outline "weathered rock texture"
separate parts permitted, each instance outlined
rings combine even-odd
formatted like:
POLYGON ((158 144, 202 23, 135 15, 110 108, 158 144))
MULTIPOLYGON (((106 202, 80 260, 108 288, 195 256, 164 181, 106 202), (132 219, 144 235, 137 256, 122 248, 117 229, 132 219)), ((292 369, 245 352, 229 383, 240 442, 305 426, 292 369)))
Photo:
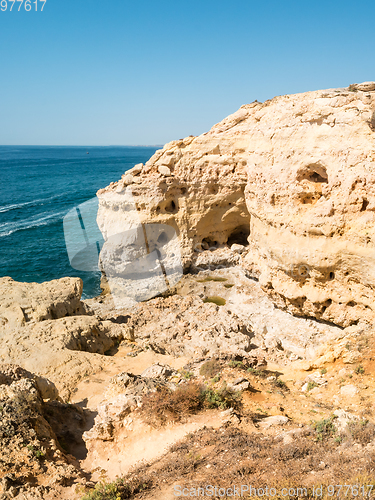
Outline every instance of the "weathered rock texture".
POLYGON ((69 486, 83 478, 76 460, 61 447, 62 442, 66 448, 66 438, 69 433, 69 441, 74 443, 74 438, 78 438, 76 444, 81 440, 79 429, 85 420, 83 411, 72 405, 65 405, 57 401, 43 402, 42 396, 35 381, 35 377, 18 367, 0 364, 0 411, 1 415, 0 436, 0 496, 5 499, 12 498, 38 499, 51 498, 47 495, 52 490, 56 492, 62 486, 69 486))
POLYGON ((100 203, 98 217, 99 225, 106 239, 124 230, 135 215, 120 209, 126 187, 131 186, 135 202, 133 210, 143 223, 162 223, 172 226, 179 236, 184 266, 187 270, 199 258, 204 261, 201 251, 240 243, 249 245, 241 264, 256 276, 278 305, 297 315, 305 315, 347 326, 363 319, 372 320, 374 316, 375 254, 374 244, 375 176, 375 83, 350 85, 350 89, 333 89, 279 97, 265 102, 245 105, 201 136, 170 142, 143 166, 126 173, 121 180, 98 192, 100 203))
POLYGON ((101 321, 97 316, 87 315, 87 308, 81 301, 82 283, 80 279, 72 278, 65 278, 41 284, 18 283, 8 278, 1 278, 0 287, 3 294, 0 306, 0 362, 8 364, 16 364, 29 372, 28 376, 35 375, 34 379, 44 399, 57 399, 57 389, 63 399, 67 399, 78 380, 110 364, 110 359, 103 355, 117 343, 129 336, 127 325, 114 324, 110 321, 101 321))
POLYGON ((15 282, 11 277, 0 278, 0 294, 1 298, 0 309, 0 328, 9 328, 19 326, 24 326, 26 323, 60 318, 84 313, 84 305, 80 300, 82 292, 82 281, 78 278, 63 278, 59 280, 54 280, 40 284, 36 283, 23 283, 15 282))

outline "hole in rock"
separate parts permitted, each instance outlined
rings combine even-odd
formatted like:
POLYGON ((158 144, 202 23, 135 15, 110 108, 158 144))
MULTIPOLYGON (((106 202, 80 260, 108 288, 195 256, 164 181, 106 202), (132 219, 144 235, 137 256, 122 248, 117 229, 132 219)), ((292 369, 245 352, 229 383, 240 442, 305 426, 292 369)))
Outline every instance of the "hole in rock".
POLYGON ((171 200, 171 202, 165 206, 165 211, 169 213, 175 213, 177 210, 176 204, 174 200, 171 200))
POLYGON ((367 208, 369 204, 369 201, 365 199, 363 199, 362 205, 360 211, 366 211, 367 208))
POLYGON ((204 238, 202 241, 202 245, 201 245, 204 250, 207 250, 211 248, 216 248, 217 244, 217 241, 210 238, 204 238))
POLYGON ((227 242, 228 246, 230 246, 234 244, 247 245, 248 245, 248 238, 250 234, 250 227, 246 225, 247 226, 243 225, 234 229, 234 230, 230 235, 228 238, 227 242))
POLYGON ((316 183, 328 183, 328 177, 327 173, 326 168, 319 164, 312 164, 307 166, 300 169, 297 175, 297 180, 300 182, 305 180, 316 183))
POLYGON ((321 194, 319 193, 302 193, 300 196, 300 200, 302 204, 314 204, 321 196, 321 194))
POLYGON ((329 275, 329 279, 332 280, 336 277, 335 276, 334 272, 330 272, 329 275))

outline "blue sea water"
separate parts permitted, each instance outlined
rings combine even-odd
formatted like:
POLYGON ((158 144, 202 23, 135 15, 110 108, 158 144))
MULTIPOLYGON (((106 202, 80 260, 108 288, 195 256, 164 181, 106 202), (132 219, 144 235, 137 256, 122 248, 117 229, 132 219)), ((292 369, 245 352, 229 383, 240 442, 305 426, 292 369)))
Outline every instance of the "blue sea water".
POLYGON ((157 148, 153 147, 52 147, 0 146, 0 277, 9 276, 18 281, 33 282, 42 282, 67 276, 81 277, 84 283, 83 298, 94 297, 100 293, 100 274, 96 272, 84 272, 73 269, 70 264, 66 249, 63 228, 63 217, 74 207, 94 197, 97 190, 120 178, 123 173, 138 163, 145 162, 151 157, 157 148))

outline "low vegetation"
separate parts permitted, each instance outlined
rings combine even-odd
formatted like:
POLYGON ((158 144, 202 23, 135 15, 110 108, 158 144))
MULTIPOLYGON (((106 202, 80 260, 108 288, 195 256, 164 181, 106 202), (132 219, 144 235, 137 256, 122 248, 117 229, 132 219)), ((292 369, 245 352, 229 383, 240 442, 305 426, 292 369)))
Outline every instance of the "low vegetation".
POLYGON ((174 422, 179 421, 184 417, 196 413, 200 410, 206 408, 218 408, 223 409, 238 406, 240 399, 239 393, 231 390, 223 383, 221 388, 217 389, 205 386, 194 381, 189 381, 179 386, 176 390, 165 387, 161 387, 156 391, 144 396, 140 412, 144 421, 151 426, 157 427, 165 425, 169 422, 174 422))
POLYGON ((314 381, 309 381, 307 385, 307 390, 306 388, 307 392, 308 392, 315 388, 316 387, 318 387, 318 384, 314 381))
POLYGON ((219 372, 220 372, 221 368, 220 364, 215 358, 204 363, 200 368, 200 375, 205 377, 207 379, 215 377, 219 372))
MULTIPOLYGON (((174 444, 163 457, 150 464, 143 465, 125 477, 107 485, 102 484, 90 493, 86 494, 82 500, 110 500, 164 498, 167 490, 173 493, 173 485, 178 484, 188 488, 195 488, 213 485, 226 489, 238 484, 249 485, 256 489, 265 487, 276 488, 277 494, 271 497, 264 494, 265 499, 289 500, 293 498, 316 499, 337 498, 337 489, 334 496, 328 497, 328 486, 340 484, 357 485, 369 485, 374 485, 375 452, 371 451, 345 448, 345 453, 339 453, 340 444, 333 439, 321 441, 316 439, 315 432, 307 428, 291 443, 285 444, 276 436, 267 436, 257 433, 247 433, 243 430, 233 427, 219 429, 205 428, 189 435, 178 443, 174 444), (291 496, 280 494, 283 487, 294 489, 304 488, 304 494, 291 496), (323 496, 313 496, 313 487, 322 486, 323 496)), ((322 434, 331 427, 329 422, 317 424, 322 434)), ((228 500, 234 496, 219 496, 228 500)), ((360 494, 355 498, 364 498, 360 494)), ((253 498, 248 495, 242 498, 253 498)), ((354 498, 349 495, 345 498, 354 498)))
POLYGON ((355 370, 354 370, 357 375, 361 375, 365 373, 365 370, 362 365, 357 365, 359 366, 356 366, 355 370))
POLYGON ((315 431, 316 435, 316 440, 321 442, 325 441, 330 438, 334 437, 336 433, 336 428, 334 422, 335 416, 331 416, 331 417, 317 421, 313 422, 312 426, 315 431))
POLYGON ((201 279, 197 280, 198 283, 211 282, 226 282, 227 280, 227 278, 220 277, 216 277, 208 276, 208 277, 201 279))

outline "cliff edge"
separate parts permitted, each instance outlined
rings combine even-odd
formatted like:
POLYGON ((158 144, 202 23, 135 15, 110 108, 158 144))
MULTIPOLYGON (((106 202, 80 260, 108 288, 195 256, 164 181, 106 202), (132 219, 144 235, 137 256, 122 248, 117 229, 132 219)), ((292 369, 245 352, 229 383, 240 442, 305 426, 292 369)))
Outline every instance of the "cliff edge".
POLYGON ((98 224, 106 239, 124 230, 133 214, 121 209, 122 201, 130 186, 137 215, 143 224, 156 223, 167 224, 175 229, 179 239, 184 270, 210 269, 238 264, 259 281, 278 306, 294 314, 326 321, 345 327, 365 320, 372 322, 374 315, 375 255, 374 245, 375 175, 375 82, 366 82, 345 88, 324 90, 276 97, 263 103, 255 102, 245 105, 204 134, 171 142, 156 152, 145 165, 138 165, 124 174, 119 181, 98 192, 99 201, 98 224))

